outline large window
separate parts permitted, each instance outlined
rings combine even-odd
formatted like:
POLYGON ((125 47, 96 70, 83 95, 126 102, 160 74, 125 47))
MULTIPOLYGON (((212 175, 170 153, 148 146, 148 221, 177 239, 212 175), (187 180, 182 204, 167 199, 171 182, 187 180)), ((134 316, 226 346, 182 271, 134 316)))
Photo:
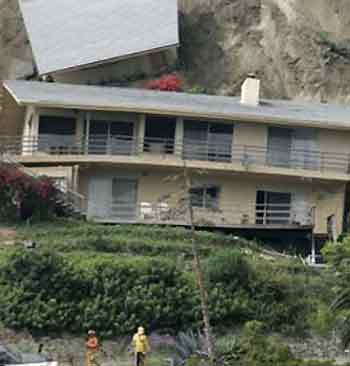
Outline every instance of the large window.
POLYGON ((231 161, 232 149, 233 125, 228 123, 208 122, 189 120, 184 120, 184 158, 187 159, 199 160, 220 161, 227 162, 231 161))
POLYGON ((135 146, 133 134, 134 126, 132 122, 126 122, 98 120, 93 120, 90 122, 89 137, 89 153, 92 154, 130 155, 132 153, 135 146))
POLYGON ((75 138, 76 124, 76 119, 71 117, 41 115, 39 119, 39 136, 38 147, 40 151, 44 151, 55 154, 58 153, 66 153, 74 151, 75 138))
POLYGON ((176 118, 174 117, 159 116, 153 115, 146 115, 145 127, 144 148, 145 152, 165 154, 172 154, 174 151, 175 136, 176 122, 176 118))
POLYGON ((257 191, 256 204, 256 224, 273 225, 278 225, 287 224, 291 223, 291 205, 292 197, 291 193, 274 192, 266 191, 257 191))
POLYGON ((190 190, 191 199, 191 203, 194 207, 212 209, 218 209, 219 207, 219 200, 220 188, 217 186, 203 186, 199 187, 195 187, 190 190))
POLYGON ((301 128, 294 129, 288 128, 270 127, 268 130, 268 155, 267 153, 268 164, 273 166, 309 169, 316 169, 319 167, 320 155, 317 144, 317 135, 315 129, 301 128))

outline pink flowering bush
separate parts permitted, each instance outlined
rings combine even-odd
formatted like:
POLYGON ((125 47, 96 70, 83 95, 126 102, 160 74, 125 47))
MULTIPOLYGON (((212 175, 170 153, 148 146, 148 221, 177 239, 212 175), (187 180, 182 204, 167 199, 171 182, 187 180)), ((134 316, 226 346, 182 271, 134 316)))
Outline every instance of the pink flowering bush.
POLYGON ((39 218, 47 218, 55 212, 56 200, 59 194, 58 190, 50 179, 45 177, 35 178, 28 175, 13 165, 4 163, 0 165, 0 220, 5 220, 26 219, 35 216, 39 218))

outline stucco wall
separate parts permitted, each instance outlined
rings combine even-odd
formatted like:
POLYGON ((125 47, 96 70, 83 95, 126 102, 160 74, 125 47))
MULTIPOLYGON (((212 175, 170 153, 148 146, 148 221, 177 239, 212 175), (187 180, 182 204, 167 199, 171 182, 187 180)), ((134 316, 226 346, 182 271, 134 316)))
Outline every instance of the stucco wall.
MULTIPOLYGON (((348 155, 350 152, 350 132, 346 131, 338 131, 322 129, 323 130, 319 130, 318 135, 319 147, 321 152, 334 152, 343 153, 348 155)), ((349 156, 345 156, 346 159, 349 156)))
POLYGON ((266 125, 257 124, 251 123, 235 123, 233 142, 238 145, 246 145, 266 147, 267 145, 267 141, 268 129, 266 125))
MULTIPOLYGON (((316 207, 315 216, 315 234, 327 234, 327 218, 334 214, 336 218, 337 233, 341 234, 343 221, 345 187, 344 183, 325 183, 287 179, 282 179, 278 177, 267 178, 251 175, 244 176, 232 174, 212 174, 208 172, 194 177, 194 183, 200 185, 217 185, 221 187, 220 196, 220 208, 224 214, 220 216, 220 223, 227 224, 232 220, 237 223, 241 223, 244 215, 249 220, 249 224, 255 224, 255 214, 256 192, 260 190, 279 192, 289 192, 295 195, 300 194, 305 197, 308 207, 316 207), (221 217, 226 215, 227 221, 221 217)), ((171 205, 177 203, 182 194, 182 184, 181 179, 174 179, 180 173, 172 170, 147 169, 98 168, 82 170, 79 179, 81 193, 88 196, 89 191, 88 187, 90 178, 102 174, 109 177, 128 176, 138 177, 138 202, 155 203, 165 201, 171 205)))

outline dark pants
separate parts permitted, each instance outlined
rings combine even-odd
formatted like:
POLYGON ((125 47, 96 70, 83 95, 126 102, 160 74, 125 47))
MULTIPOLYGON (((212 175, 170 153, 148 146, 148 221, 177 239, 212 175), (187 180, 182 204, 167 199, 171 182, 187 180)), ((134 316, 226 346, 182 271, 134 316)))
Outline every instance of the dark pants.
POLYGON ((135 356, 135 366, 145 366, 145 361, 146 355, 144 353, 138 352, 137 352, 135 356))

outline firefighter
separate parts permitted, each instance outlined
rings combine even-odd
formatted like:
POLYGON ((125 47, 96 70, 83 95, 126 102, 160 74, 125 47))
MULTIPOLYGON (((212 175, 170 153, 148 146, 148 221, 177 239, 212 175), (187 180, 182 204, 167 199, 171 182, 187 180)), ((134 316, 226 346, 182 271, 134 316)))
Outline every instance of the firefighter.
POLYGON ((89 330, 88 333, 88 338, 86 344, 87 353, 86 354, 86 366, 98 366, 97 359, 97 353, 99 349, 99 344, 98 339, 94 330, 89 330))
POLYGON ((147 336, 145 335, 145 331, 143 327, 139 327, 136 334, 134 335, 133 340, 133 344, 135 359, 135 366, 146 366, 146 361, 147 353, 150 352, 150 347, 149 345, 147 336))

